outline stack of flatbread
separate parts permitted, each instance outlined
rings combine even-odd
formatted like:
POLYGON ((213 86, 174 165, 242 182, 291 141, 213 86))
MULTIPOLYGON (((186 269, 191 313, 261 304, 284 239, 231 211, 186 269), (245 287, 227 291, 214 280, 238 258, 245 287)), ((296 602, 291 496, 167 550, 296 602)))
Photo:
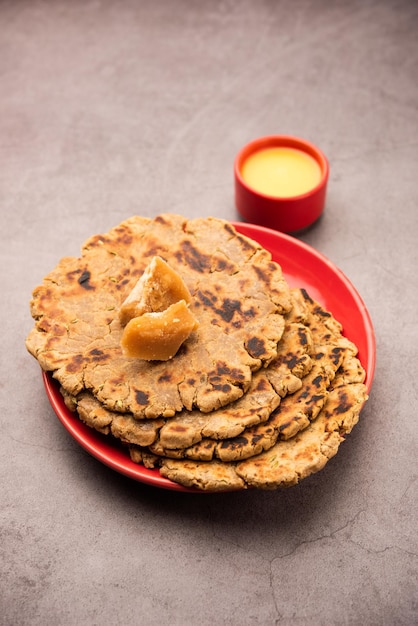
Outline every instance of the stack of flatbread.
POLYGON ((36 324, 25 341, 29 351, 59 383, 66 404, 86 425, 122 442, 133 461, 160 471, 161 475, 181 485, 209 491, 226 491, 252 487, 268 489, 291 486, 323 467, 358 420, 360 411, 366 400, 365 373, 357 356, 357 347, 343 335, 341 324, 302 288, 290 289, 278 264, 272 261, 271 254, 256 242, 238 233, 230 223, 216 218, 187 219, 179 215, 165 214, 152 218, 132 217, 103 235, 95 235, 84 244, 80 258, 64 258, 34 291, 30 309, 36 324), (183 280, 191 296, 188 306, 199 324, 172 358, 159 362, 127 357, 120 345, 124 329, 119 315, 121 308, 155 256, 162 258, 183 280))

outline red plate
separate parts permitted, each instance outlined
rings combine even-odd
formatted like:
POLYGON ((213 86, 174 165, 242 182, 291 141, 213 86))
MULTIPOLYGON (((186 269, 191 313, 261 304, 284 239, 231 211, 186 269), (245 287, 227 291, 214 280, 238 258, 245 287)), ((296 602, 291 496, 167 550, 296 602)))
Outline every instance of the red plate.
MULTIPOLYGON (((304 287, 312 298, 316 300, 334 315, 336 319, 342 323, 345 336, 355 343, 359 351, 359 358, 366 372, 366 387, 370 391, 375 369, 375 338, 371 320, 364 303, 354 287, 341 271, 326 258, 311 247, 292 237, 270 229, 245 223, 234 223, 237 231, 257 241, 271 252, 274 260, 279 263, 290 286, 295 287, 304 287)), ((201 492, 194 489, 188 489, 162 477, 158 470, 151 470, 132 462, 126 450, 113 439, 100 434, 83 424, 65 405, 57 384, 49 373, 43 372, 43 379, 47 394, 53 408, 61 422, 73 438, 87 451, 97 459, 120 473, 140 482, 164 489, 187 492, 201 492)))

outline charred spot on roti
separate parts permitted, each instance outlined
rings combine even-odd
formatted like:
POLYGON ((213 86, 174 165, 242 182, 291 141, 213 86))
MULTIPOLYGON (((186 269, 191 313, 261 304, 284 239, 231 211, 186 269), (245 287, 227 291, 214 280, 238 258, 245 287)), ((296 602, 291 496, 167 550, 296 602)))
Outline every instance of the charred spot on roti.
MULTIPOLYGON (((128 226, 124 224, 122 224, 114 228, 114 232, 116 233, 116 239, 117 243, 125 246, 129 246, 133 241, 133 235, 128 226)), ((106 239, 102 239, 103 243, 106 239)))
POLYGON ((312 380, 312 385, 318 388, 320 388, 319 387, 323 380, 323 375, 320 374, 315 378, 312 380))
POLYGON ((314 300, 311 298, 306 289, 302 288, 301 287, 300 292, 304 300, 308 302, 310 305, 314 304, 314 300))
POLYGON ((158 382, 162 384, 163 383, 169 383, 172 379, 172 375, 168 372, 166 372, 158 377, 158 382))
POLYGON ((148 401, 148 394, 143 391, 139 390, 135 390, 135 398, 138 405, 147 405, 148 401))
POLYGON ((110 356, 101 350, 96 348, 91 350, 89 354, 92 360, 96 362, 105 362, 109 360, 110 356))
POLYGON ((268 390, 270 387, 270 385, 266 379, 262 377, 260 377, 260 378, 254 387, 254 391, 256 392, 260 392, 268 390))
POLYGON ((65 368, 67 372, 71 374, 77 372, 82 368, 85 363, 85 361, 84 357, 80 354, 75 354, 77 355, 73 355, 71 359, 67 363, 65 368))
POLYGON ((181 251, 181 260, 187 264, 195 271, 199 273, 203 273, 209 270, 211 266, 211 256, 208 254, 202 252, 198 249, 188 240, 185 240, 180 243, 181 251))
POLYGON ((308 340, 305 329, 301 328, 298 328, 298 334, 301 345, 305 345, 306 344, 308 340))
POLYGON ((222 319, 227 322, 231 322, 232 318, 234 317, 235 313, 242 315, 241 308, 241 302, 238 300, 234 300, 230 298, 225 298, 222 303, 220 308, 215 309, 222 319))
POLYGON ((339 402, 337 406, 336 406, 334 410, 336 414, 340 414, 345 413, 351 408, 352 404, 349 399, 348 394, 343 391, 339 395, 339 402))
POLYGON ((269 284, 269 268, 264 269, 260 267, 256 266, 255 267, 255 271, 259 279, 262 283, 269 284))
POLYGON ((328 311, 324 310, 321 306, 317 305, 314 309, 313 313, 316 315, 318 315, 325 318, 330 318, 331 316, 331 315, 328 311))
POLYGON ((253 356, 258 358, 263 356, 265 354, 266 350, 265 342, 261 338, 257 337, 253 337, 248 340, 246 346, 249 353, 253 356))
POLYGON ((205 307, 214 309, 214 303, 216 302, 217 298, 218 297, 214 296, 211 292, 204 292, 200 290, 198 290, 196 294, 197 297, 205 307))

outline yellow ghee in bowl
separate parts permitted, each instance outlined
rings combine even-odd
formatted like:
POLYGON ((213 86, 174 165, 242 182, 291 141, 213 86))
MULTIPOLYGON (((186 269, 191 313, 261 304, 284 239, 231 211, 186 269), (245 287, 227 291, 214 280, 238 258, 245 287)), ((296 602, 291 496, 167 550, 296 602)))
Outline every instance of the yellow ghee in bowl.
POLYGON ((302 195, 313 189, 319 184, 322 174, 320 165, 313 157, 304 151, 289 147, 270 147, 253 153, 243 162, 241 173, 242 177, 248 186, 259 193, 274 197, 290 197, 302 195))

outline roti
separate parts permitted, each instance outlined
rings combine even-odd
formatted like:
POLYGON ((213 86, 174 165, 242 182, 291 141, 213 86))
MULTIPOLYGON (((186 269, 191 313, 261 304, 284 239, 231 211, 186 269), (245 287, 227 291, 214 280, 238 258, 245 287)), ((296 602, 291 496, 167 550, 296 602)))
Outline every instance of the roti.
POLYGON ((313 345, 309 329, 300 323, 290 323, 286 327, 278 348, 278 355, 269 366, 258 371, 253 376, 250 387, 240 399, 210 413, 183 410, 173 418, 150 420, 145 419, 139 420, 129 413, 123 414, 107 409, 89 392, 83 391, 74 397, 61 388, 61 392, 69 409, 77 412, 81 420, 91 427, 104 434, 112 434, 127 443, 143 446, 152 445, 151 452, 166 447, 170 449, 187 448, 209 437, 224 439, 236 436, 249 426, 266 421, 284 396, 297 390, 302 386, 301 378, 307 374, 314 363, 309 355, 313 345))
POLYGON ((249 486, 268 489, 287 485, 321 468, 335 453, 344 436, 354 425, 366 396, 364 381, 365 373, 358 358, 356 346, 343 336, 341 324, 303 289, 293 289, 291 293, 293 308, 285 316, 286 326, 278 347, 278 355, 269 365, 254 374, 250 388, 240 399, 209 414, 184 410, 175 417, 167 419, 137 419, 132 415, 109 411, 89 392, 84 391, 75 398, 63 392, 68 406, 88 425, 128 444, 131 459, 150 468, 159 468, 163 475, 184 485, 212 491, 245 488, 249 486), (324 430, 324 414, 327 424, 337 424, 330 436, 324 430), (299 460, 291 472, 291 459, 299 460), (307 466, 303 468, 301 459, 305 459, 307 466), (313 454, 314 461, 306 462, 313 454))
MULTIPOLYGON (((216 458, 226 462, 248 458, 269 449, 280 439, 289 439, 308 426, 315 419, 325 403, 337 370, 340 378, 350 382, 364 382, 365 372, 355 355, 357 350, 355 346, 341 335, 341 325, 303 290, 292 290, 295 302, 304 303, 303 316, 300 315, 301 307, 288 314, 287 320, 304 318, 306 325, 296 322, 290 322, 286 327, 285 332, 280 343, 281 347, 278 358, 265 370, 256 374, 254 380, 261 376, 268 380, 274 379, 277 374, 276 364, 280 362, 280 368, 285 363, 298 369, 301 358, 308 355, 303 351, 303 345, 309 353, 309 369, 303 371, 297 385, 287 390, 268 420, 263 420, 228 438, 204 430, 198 416, 190 416, 196 437, 188 439, 185 435, 193 429, 181 416, 168 421, 162 428, 157 439, 149 447, 149 451, 158 456, 172 458, 185 458, 198 461, 216 458), (166 441, 164 437, 164 429, 175 430, 179 426, 179 437, 166 441)), ((245 405, 245 396, 230 407, 245 405)))
POLYGON ((79 418, 88 426, 105 435, 110 435, 127 443, 131 443, 141 446, 147 446, 151 444, 156 440, 159 430, 166 421, 162 419, 135 419, 133 415, 128 413, 120 413, 111 411, 105 407, 89 392, 83 391, 76 397, 70 395, 61 387, 60 391, 63 396, 66 406, 73 412, 77 413, 79 418))
POLYGON ((278 263, 257 243, 238 233, 227 221, 211 218, 189 220, 179 215, 164 214, 152 219, 133 216, 103 235, 95 235, 83 245, 80 257, 65 257, 34 291, 30 309, 36 324, 25 341, 29 352, 59 381, 66 406, 88 426, 126 446, 132 460, 149 468, 158 468, 161 475, 184 486, 209 491, 223 491, 249 488, 272 489, 292 486, 324 466, 357 422, 366 398, 365 373, 358 358, 356 346, 344 336, 341 324, 302 288, 289 289, 278 263), (165 361, 128 358, 121 348, 123 309, 127 302, 137 304, 138 286, 152 259, 158 258, 180 277, 186 294, 191 294, 184 303, 198 322, 174 356, 165 361))
POLYGON ((367 398, 366 389, 362 383, 344 383, 337 378, 335 387, 331 389, 324 406, 315 420, 306 428, 290 439, 278 442, 269 450, 239 463, 225 463, 220 460, 208 462, 168 459, 162 459, 160 471, 162 476, 188 487, 196 487, 201 490, 224 491, 231 489, 242 489, 250 487, 262 489, 275 489, 293 486, 310 475, 321 470, 337 452, 339 447, 358 420, 360 411, 367 398))
POLYGON ((86 390, 111 412, 132 414, 135 419, 171 417, 184 409, 211 412, 240 398, 249 388, 254 372, 267 365, 277 356, 277 346, 284 330, 284 316, 291 308, 290 292, 279 265, 273 262, 270 254, 257 243, 240 234, 226 221, 213 218, 190 220, 177 215, 165 214, 152 219, 134 216, 104 234, 92 237, 83 245, 81 257, 65 257, 33 292, 31 312, 36 324, 26 340, 27 348, 37 359, 44 370, 52 372, 67 394, 75 397, 86 390), (149 361, 124 357, 120 346, 122 331, 118 311, 152 258, 157 255, 165 260, 183 279, 191 295, 190 309, 200 324, 170 361, 149 361))
MULTIPOLYGON (((162 444, 161 438, 149 446, 149 451, 157 455, 172 458, 188 458, 194 460, 209 460, 209 449, 213 457, 226 462, 248 458, 271 448, 279 439, 287 439, 308 426, 311 421, 316 417, 326 401, 331 380, 332 364, 338 365, 333 355, 321 350, 321 359, 317 360, 311 370, 302 380, 302 387, 294 393, 286 396, 271 415, 268 420, 245 429, 238 436, 211 443, 211 439, 202 439, 199 445, 183 449, 170 449, 162 444)), ((342 353, 338 360, 342 361, 342 353)))
POLYGON ((313 366, 303 378, 301 388, 293 394, 286 395, 267 421, 247 429, 237 437, 221 441, 206 438, 185 450, 162 449, 158 444, 152 444, 146 452, 137 447, 131 447, 131 458, 139 462, 146 462, 148 467, 159 467, 162 475, 187 487, 195 486, 201 489, 225 491, 225 478, 235 472, 231 485, 241 484, 241 489, 248 486, 266 489, 290 486, 309 475, 321 469, 336 453, 345 435, 349 433, 358 420, 361 409, 367 399, 366 388, 364 384, 365 373, 357 356, 357 347, 342 335, 342 326, 333 316, 310 297, 303 288, 291 291, 295 304, 293 312, 287 317, 299 320, 303 319, 312 333, 314 348, 312 355, 313 366))

